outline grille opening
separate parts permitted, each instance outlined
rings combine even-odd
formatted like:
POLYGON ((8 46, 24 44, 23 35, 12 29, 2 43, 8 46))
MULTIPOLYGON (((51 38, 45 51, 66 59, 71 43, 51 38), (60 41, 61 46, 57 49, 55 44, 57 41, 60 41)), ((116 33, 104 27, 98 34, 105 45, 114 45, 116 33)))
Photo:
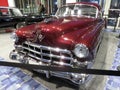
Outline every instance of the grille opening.
POLYGON ((60 62, 64 62, 62 63, 70 64, 71 63, 70 60, 64 60, 66 59, 62 60, 62 59, 58 61, 60 62))
POLYGON ((39 48, 35 48, 36 51, 39 52, 40 52, 40 49, 39 48))
POLYGON ((52 51, 50 52, 54 55, 60 55, 60 52, 52 51))
POLYGON ((42 56, 43 59, 50 60, 50 57, 48 56, 42 56))
POLYGON ((28 47, 28 45, 27 44, 23 44, 24 47, 28 47))
POLYGON ((31 51, 28 53, 34 55, 34 52, 31 51))
POLYGON ((29 50, 25 49, 22 50, 27 53, 29 52, 29 50))
POLYGON ((34 47, 33 46, 29 46, 30 49, 34 50, 34 47))
POLYGON ((50 51, 48 50, 42 50, 42 53, 50 54, 50 51))
POLYGON ((37 57, 41 58, 41 55, 40 54, 36 54, 36 58, 37 57))
POLYGON ((52 56, 52 60, 55 61, 60 61, 60 59, 53 57, 52 56))
POLYGON ((61 60, 62 62, 70 64, 72 62, 69 60, 61 60))

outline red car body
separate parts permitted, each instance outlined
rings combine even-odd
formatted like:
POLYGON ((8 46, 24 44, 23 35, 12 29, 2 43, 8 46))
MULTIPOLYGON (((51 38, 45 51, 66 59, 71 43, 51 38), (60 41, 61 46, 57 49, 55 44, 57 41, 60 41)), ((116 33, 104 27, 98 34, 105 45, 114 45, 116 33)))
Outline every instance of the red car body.
MULTIPOLYGON (((102 38, 102 33, 104 29, 105 25, 105 21, 102 17, 102 12, 100 7, 98 4, 92 3, 81 2, 79 3, 72 3, 64 6, 59 9, 58 10, 55 16, 55 17, 48 18, 43 21, 39 23, 27 26, 24 27, 19 29, 14 33, 15 43, 15 50, 12 51, 12 54, 11 59, 16 51, 20 55, 16 55, 18 56, 22 55, 23 56, 22 61, 26 56, 30 58, 32 58, 31 59, 46 65, 57 65, 74 67, 81 68, 90 68, 93 63, 96 54, 102 38), (85 12, 86 8, 91 8, 89 13, 92 13, 88 15, 86 12, 85 12), (63 10, 69 11, 70 14, 63 14, 63 10), (72 14, 78 10, 80 14, 81 15, 78 14, 76 15, 72 14), (66 8, 69 7, 70 11, 66 8), (42 52, 41 50, 42 47, 42 52)), ((73 78, 68 78, 64 72, 64 75, 66 76, 62 76, 59 74, 63 72, 50 72, 46 73, 47 78, 50 73, 51 75, 69 79, 70 80, 75 83, 78 84, 84 83, 87 79, 88 75, 82 76, 82 74, 77 74, 77 78, 76 79, 75 74, 71 73, 68 75, 72 77, 73 78)), ((24 63, 28 62, 27 60, 25 61, 24 59, 24 63)), ((21 60, 21 58, 18 59, 21 60)))

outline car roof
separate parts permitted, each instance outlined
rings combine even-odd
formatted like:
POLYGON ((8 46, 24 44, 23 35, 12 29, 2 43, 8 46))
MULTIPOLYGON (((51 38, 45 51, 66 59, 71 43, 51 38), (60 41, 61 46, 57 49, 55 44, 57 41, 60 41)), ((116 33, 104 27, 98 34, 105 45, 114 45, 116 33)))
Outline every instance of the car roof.
POLYGON ((101 10, 101 6, 99 4, 91 2, 79 2, 75 3, 67 3, 68 5, 75 4, 80 4, 91 5, 96 7, 100 10, 101 10))

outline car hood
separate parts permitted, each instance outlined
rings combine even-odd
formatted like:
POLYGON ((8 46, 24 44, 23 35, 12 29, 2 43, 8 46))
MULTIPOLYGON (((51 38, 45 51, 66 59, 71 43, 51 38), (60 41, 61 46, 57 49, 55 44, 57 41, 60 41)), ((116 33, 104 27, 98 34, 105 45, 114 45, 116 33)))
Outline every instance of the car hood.
POLYGON ((80 43, 77 40, 77 38, 82 39, 83 39, 83 38, 87 32, 89 32, 90 29, 88 29, 93 27, 95 23, 95 19, 93 18, 83 17, 77 18, 79 17, 65 17, 63 18, 48 18, 41 22, 36 24, 25 27, 22 28, 17 31, 17 33, 19 36, 23 36, 29 40, 31 40, 31 41, 45 45, 46 45, 54 47, 69 48, 69 49, 73 47, 75 45, 73 44, 80 43))

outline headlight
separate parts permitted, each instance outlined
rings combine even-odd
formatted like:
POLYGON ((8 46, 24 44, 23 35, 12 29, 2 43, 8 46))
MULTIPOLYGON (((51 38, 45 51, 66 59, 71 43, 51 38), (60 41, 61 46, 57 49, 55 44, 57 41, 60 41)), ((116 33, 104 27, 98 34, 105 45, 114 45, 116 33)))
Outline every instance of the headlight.
POLYGON ((73 51, 76 56, 80 58, 84 58, 88 56, 89 55, 89 51, 87 47, 83 44, 77 44, 75 47, 74 51, 73 51))
POLYGON ((18 40, 18 37, 16 33, 14 32, 13 32, 10 38, 15 42, 19 41, 18 40))

